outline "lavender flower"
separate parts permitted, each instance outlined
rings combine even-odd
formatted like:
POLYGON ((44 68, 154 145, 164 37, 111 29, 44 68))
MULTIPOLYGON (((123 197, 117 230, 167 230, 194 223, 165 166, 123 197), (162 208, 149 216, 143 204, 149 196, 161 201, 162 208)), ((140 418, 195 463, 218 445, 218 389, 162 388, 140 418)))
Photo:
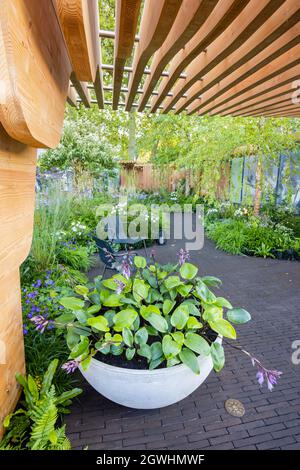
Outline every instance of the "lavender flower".
POLYGON ((185 250, 182 248, 181 248, 178 253, 179 259, 178 261, 180 266, 184 264, 186 261, 190 259, 189 251, 185 250))
POLYGON ((124 289, 126 285, 126 284, 121 281, 117 279, 114 279, 114 281, 117 286, 116 292, 117 294, 121 294, 124 289))
POLYGON ((31 322, 34 323, 35 326, 37 331, 41 332, 39 333, 44 333, 45 329, 52 329, 54 325, 52 324, 54 323, 53 320, 50 320, 46 317, 49 315, 45 314, 47 315, 37 315, 30 319, 31 322))
POLYGON ((67 374, 74 373, 74 372, 78 367, 80 363, 80 361, 76 360, 70 360, 62 365, 61 368, 66 371, 67 374))

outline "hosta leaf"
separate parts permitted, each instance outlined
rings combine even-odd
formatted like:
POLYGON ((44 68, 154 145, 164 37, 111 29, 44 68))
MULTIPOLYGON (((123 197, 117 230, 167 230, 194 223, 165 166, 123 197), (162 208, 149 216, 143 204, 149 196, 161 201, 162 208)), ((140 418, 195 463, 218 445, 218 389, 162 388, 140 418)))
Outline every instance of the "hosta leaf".
POLYGON ((186 334, 184 342, 185 346, 197 353, 206 356, 210 354, 210 347, 208 343, 204 338, 199 335, 198 334, 190 332, 186 334))
POLYGON ((199 329, 203 327, 203 324, 198 321, 195 317, 191 316, 188 319, 187 323, 186 325, 187 329, 199 329))
POLYGON ((169 289, 173 289, 173 288, 178 286, 182 284, 182 282, 179 277, 180 276, 171 276, 164 280, 165 286, 169 289))
POLYGON ((171 359, 171 358, 176 356, 180 351, 181 350, 181 346, 175 341, 174 341, 170 335, 166 335, 163 337, 162 344, 162 349, 166 359, 171 359))
POLYGON ((133 346, 133 335, 130 329, 126 327, 124 328, 123 329, 122 334, 124 343, 128 346, 131 347, 133 346))
POLYGON ((214 369, 217 372, 221 371, 225 363, 225 356, 223 347, 221 344, 214 342, 211 346, 211 355, 213 363, 214 369))
POLYGON ((251 320, 251 316, 249 312, 242 308, 234 308, 227 311, 227 317, 229 321, 235 324, 243 324, 251 320))
POLYGON ((72 350, 70 354, 70 358, 73 359, 77 358, 82 355, 87 353, 89 349, 89 339, 86 337, 85 337, 81 339, 80 343, 77 344, 72 350))
POLYGON ((221 319, 221 320, 214 321, 210 321, 209 324, 212 329, 221 335, 231 339, 236 339, 236 332, 232 325, 226 320, 225 319, 221 319))
POLYGON ((123 303, 121 299, 121 295, 115 294, 111 294, 103 300, 103 305, 107 307, 114 307, 121 306, 123 303))
POLYGON ((222 281, 219 279, 213 276, 205 276, 201 278, 202 282, 204 282, 207 286, 218 287, 221 285, 222 285, 222 281))
POLYGON ((101 308, 101 306, 99 305, 93 305, 89 307, 88 307, 86 311, 87 311, 88 314, 93 314, 98 313, 101 308))
POLYGON ((142 300, 147 298, 150 286, 145 283, 145 281, 139 279, 135 279, 133 283, 133 295, 134 297, 137 302, 141 302, 142 300))
POLYGON ((84 301, 78 298, 74 297, 64 297, 59 300, 59 303, 64 307, 71 310, 82 310, 84 307, 84 301))
POLYGON ((189 317, 189 311, 188 307, 184 305, 179 305, 181 306, 177 307, 171 316, 171 325, 178 329, 183 329, 187 322, 189 317))
POLYGON ((193 285, 191 284, 185 284, 177 287, 177 292, 183 297, 187 297, 191 291, 193 287, 193 285))
POLYGON ((163 355, 162 345, 161 342, 157 341, 157 342, 152 343, 150 347, 151 349, 151 351, 152 361, 156 360, 162 357, 163 355))
POLYGON ((85 286, 81 285, 76 285, 74 289, 76 293, 80 295, 85 296, 89 293, 89 289, 85 286))
POLYGON ((134 259, 134 263, 137 268, 142 269, 146 267, 147 263, 145 258, 140 256, 135 256, 134 259))
POLYGON ((150 362, 152 357, 151 350, 150 346, 146 344, 143 344, 137 351, 138 355, 139 355, 143 357, 147 358, 148 362, 150 362))
POLYGON ((180 268, 180 274, 182 278, 189 280, 193 279, 197 274, 198 272, 198 268, 192 264, 187 262, 185 262, 180 268))
POLYGON ((146 344, 148 339, 148 332, 146 328, 145 327, 141 327, 135 334, 134 339, 135 343, 139 344, 140 345, 146 344))
POLYGON ((176 342, 180 345, 182 346, 184 342, 184 340, 185 338, 183 333, 181 332, 173 332, 175 333, 171 333, 171 335, 176 342))
POLYGON ((136 350, 135 348, 128 348, 125 353, 127 360, 131 360, 134 357, 136 350))
POLYGON ((163 303, 163 313, 164 315, 168 315, 172 309, 175 305, 175 302, 169 299, 165 299, 163 303))
POLYGON ((134 322, 138 315, 136 311, 132 309, 129 308, 127 309, 122 310, 115 315, 113 320, 114 322, 114 330, 118 332, 119 332, 123 330, 123 328, 130 328, 134 322))
POLYGON ((198 375, 200 374, 200 370, 198 360, 196 355, 190 349, 184 348, 179 354, 179 356, 182 362, 188 367, 196 374, 198 375))
POLYGON ((217 297, 215 302, 215 306, 216 305, 220 307, 224 307, 230 309, 232 309, 232 306, 230 302, 226 299, 222 297, 217 297))
POLYGON ((87 324, 96 329, 100 331, 109 331, 108 322, 106 318, 102 315, 99 315, 99 316, 91 318, 90 317, 87 321, 87 324))
POLYGON ((152 312, 147 316, 147 320, 150 324, 152 326, 157 330, 160 332, 164 333, 168 331, 168 324, 165 318, 158 314, 152 312))

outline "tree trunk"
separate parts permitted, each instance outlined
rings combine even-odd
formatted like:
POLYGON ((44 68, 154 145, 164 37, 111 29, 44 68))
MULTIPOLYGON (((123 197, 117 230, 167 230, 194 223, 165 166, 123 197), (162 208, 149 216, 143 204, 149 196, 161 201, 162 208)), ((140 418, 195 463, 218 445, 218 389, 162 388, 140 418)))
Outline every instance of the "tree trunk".
POLYGON ((255 216, 259 216, 260 211, 260 207, 262 195, 262 158, 258 157, 257 165, 256 170, 256 178, 255 189, 254 210, 254 214, 255 216))
POLYGON ((136 119, 135 117, 136 115, 134 111, 129 112, 129 135, 128 150, 129 160, 134 162, 137 158, 136 147, 136 119))

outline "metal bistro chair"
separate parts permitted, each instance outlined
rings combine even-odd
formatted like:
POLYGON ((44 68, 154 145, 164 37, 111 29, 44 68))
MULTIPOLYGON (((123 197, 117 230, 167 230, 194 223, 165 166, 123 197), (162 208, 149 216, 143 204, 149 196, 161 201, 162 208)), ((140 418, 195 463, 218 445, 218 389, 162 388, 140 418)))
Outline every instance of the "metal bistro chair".
POLYGON ((146 245, 146 238, 140 237, 129 238, 126 236, 122 221, 119 216, 111 216, 107 218, 108 236, 112 242, 125 245, 125 251, 128 252, 128 246, 134 246, 142 242, 144 247, 145 254, 146 260, 148 256, 146 245))
MULTIPOLYGON (((121 258, 128 254, 128 251, 120 253, 113 250, 113 246, 112 248, 110 241, 102 240, 94 236, 93 238, 96 243, 100 260, 103 262, 104 266, 103 273, 102 271, 102 275, 103 277, 107 269, 112 270, 117 270, 116 265, 120 259, 121 258)), ((133 255, 137 253, 131 252, 130 251, 130 255, 133 255)))

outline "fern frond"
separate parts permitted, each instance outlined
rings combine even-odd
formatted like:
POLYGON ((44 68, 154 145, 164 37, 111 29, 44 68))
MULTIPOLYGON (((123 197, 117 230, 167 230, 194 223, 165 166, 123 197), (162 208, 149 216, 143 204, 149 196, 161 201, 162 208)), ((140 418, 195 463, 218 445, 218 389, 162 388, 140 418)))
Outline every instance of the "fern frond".
POLYGON ((41 401, 37 403, 33 410, 31 414, 31 418, 33 422, 31 435, 31 439, 29 445, 33 450, 40 449, 40 447, 44 447, 44 443, 48 442, 50 433, 55 429, 55 425, 58 417, 57 408, 54 402, 54 397, 55 391, 50 389, 50 390, 41 401))

